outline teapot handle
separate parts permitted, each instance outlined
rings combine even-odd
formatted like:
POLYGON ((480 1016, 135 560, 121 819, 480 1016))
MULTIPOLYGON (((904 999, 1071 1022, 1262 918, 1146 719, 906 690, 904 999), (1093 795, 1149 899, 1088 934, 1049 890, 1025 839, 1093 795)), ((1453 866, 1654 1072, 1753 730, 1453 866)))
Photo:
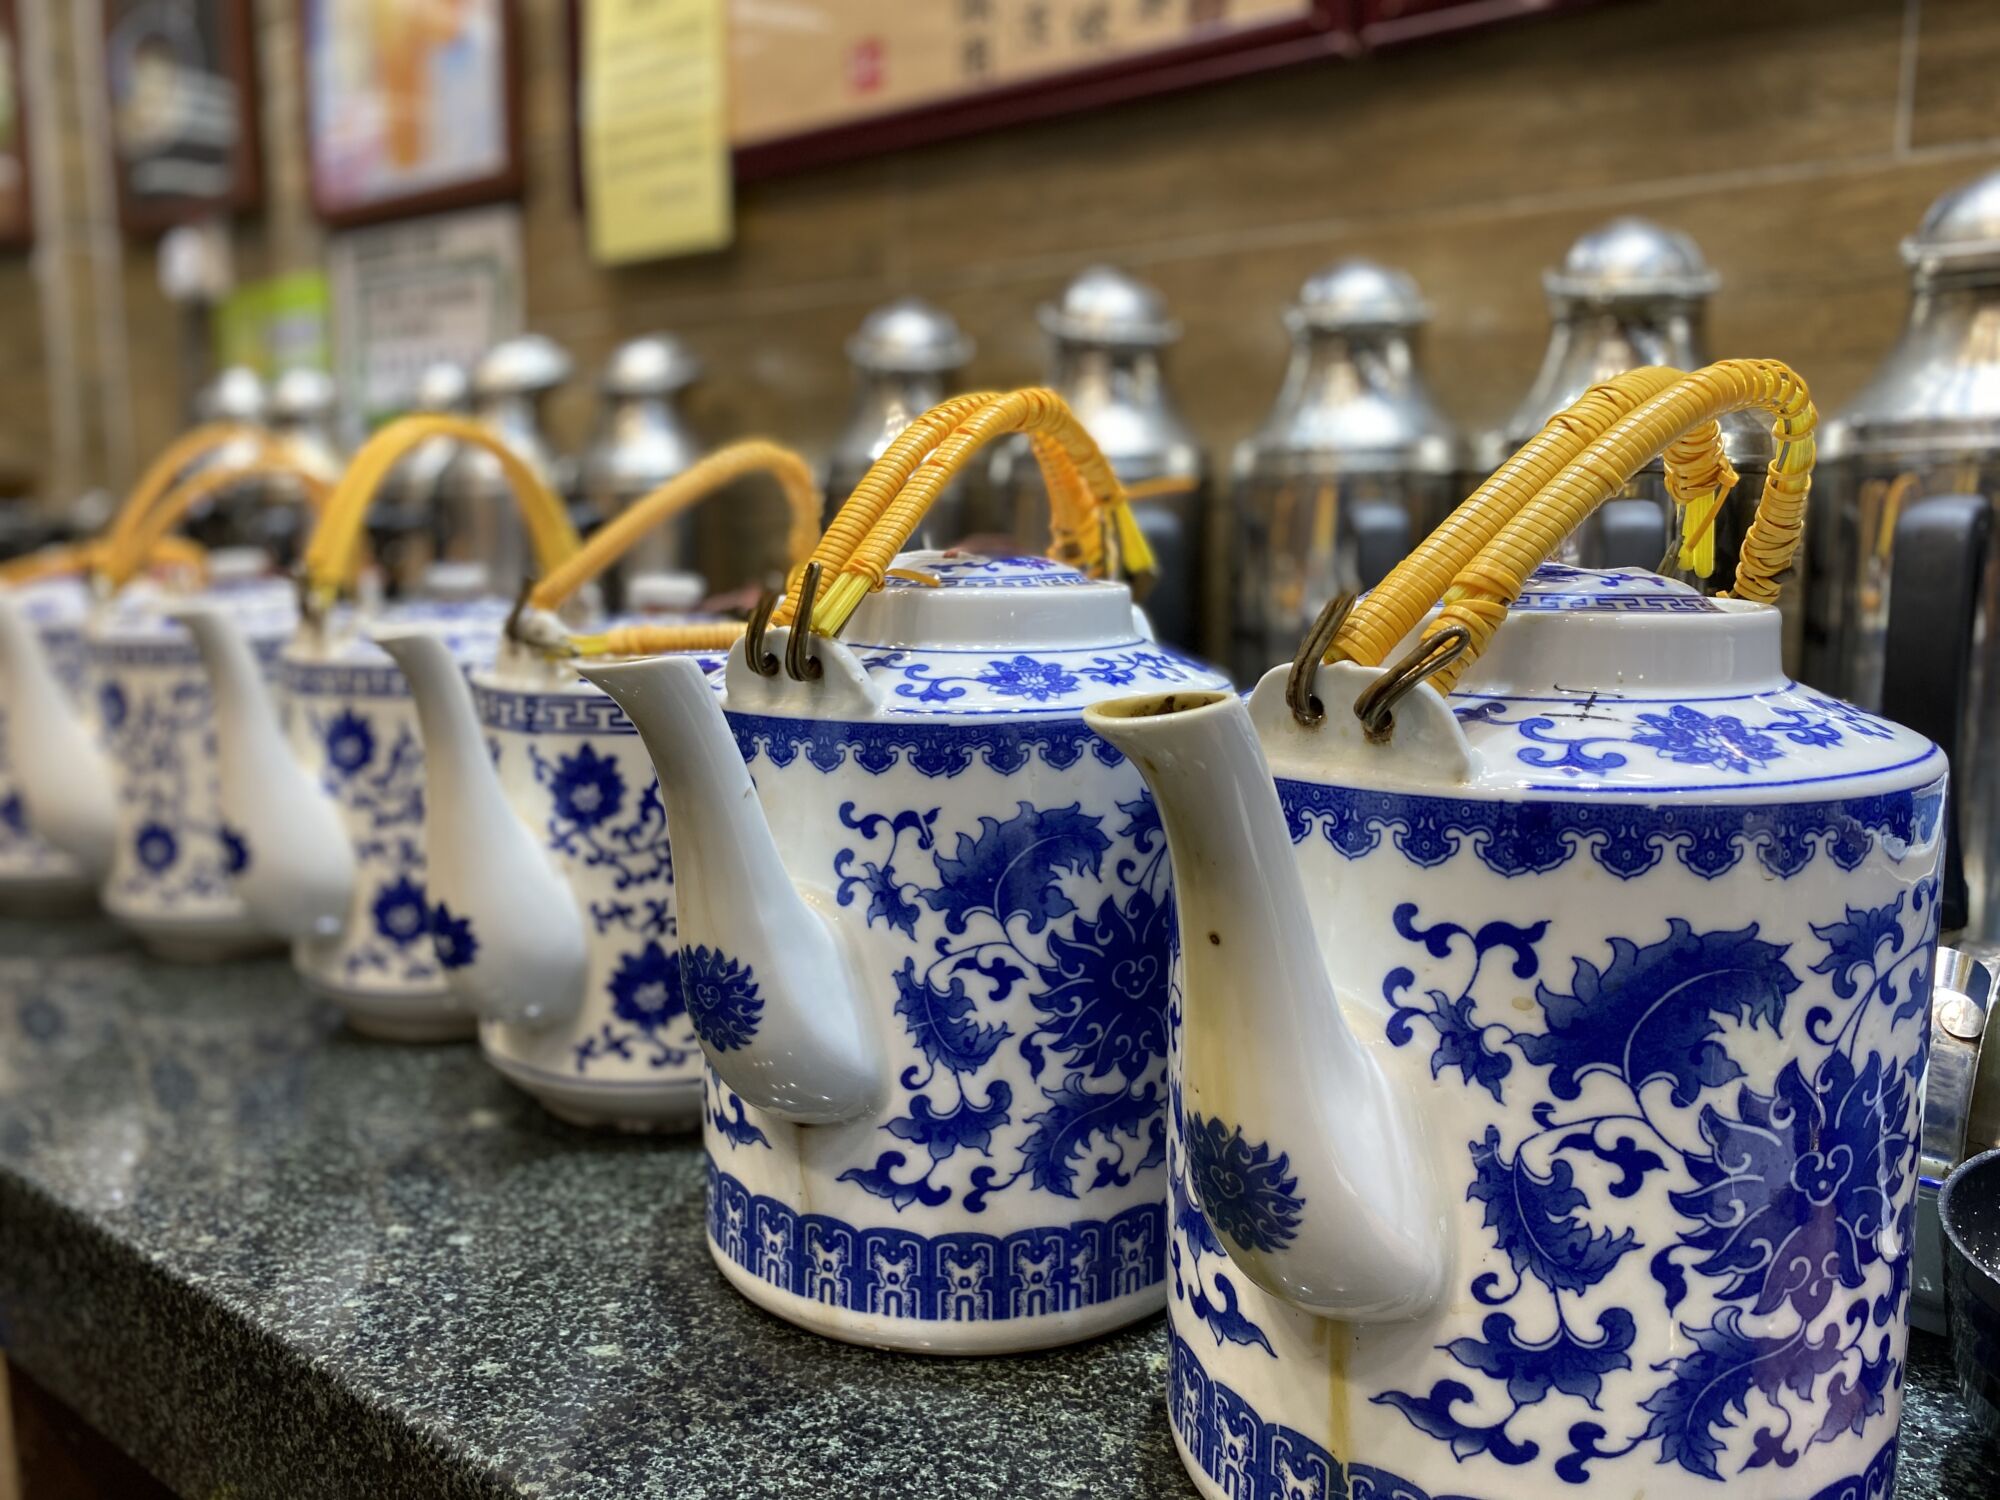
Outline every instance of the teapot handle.
POLYGON ((1781 574, 1788 568, 1803 531, 1805 501, 1814 460, 1817 413, 1803 380, 1781 361, 1723 360, 1685 377, 1611 427, 1523 505, 1450 583, 1441 610, 1404 663, 1431 660, 1425 675, 1444 693, 1489 643, 1529 574, 1547 560, 1578 525, 1654 457, 1665 454, 1669 492, 1688 509, 1690 523, 1680 554, 1684 566, 1710 544, 1708 531, 1735 476, 1722 452, 1719 416, 1759 407, 1771 416, 1776 445, 1756 514, 1742 544, 1733 597, 1774 604, 1781 574))
MULTIPOLYGON (((764 470, 778 481, 788 507, 787 564, 794 573, 805 565, 818 543, 823 500, 810 464, 793 450, 764 439, 746 439, 708 455, 631 504, 592 535, 576 553, 546 573, 527 595, 528 608, 552 613, 625 554, 652 529, 746 475, 764 470)), ((728 649, 742 633, 742 625, 726 623, 635 625, 592 636, 572 636, 568 644, 580 655, 649 655, 678 650, 728 649)))
POLYGON ((310 539, 303 562, 308 612, 322 612, 353 573, 366 515, 380 487, 396 463, 421 444, 439 436, 486 451, 495 457, 522 513, 540 570, 546 573, 576 553, 581 545, 575 528, 561 502, 532 466, 487 424, 463 416, 427 415, 400 418, 379 430, 358 451, 339 480, 310 539))
POLYGON ((1974 626, 1991 531, 1991 501, 1977 494, 1928 497, 1905 508, 1895 526, 1890 593, 1890 613, 1884 645, 1882 713, 1928 737, 1945 752, 1951 776, 1940 910, 1942 931, 1963 929, 1969 918, 1969 896, 1963 858, 1964 794, 1959 772, 1969 768, 1961 756, 1974 647, 1974 626))
POLYGON ((1050 554, 1102 578, 1122 571, 1134 578, 1136 592, 1157 571, 1152 552, 1131 510, 1130 497, 1103 453, 1058 393, 1044 388, 1027 388, 977 401, 962 396, 935 408, 911 427, 935 434, 949 407, 960 416, 887 501, 881 499, 894 446, 879 460, 829 527, 825 542, 851 546, 845 557, 815 557, 832 579, 808 623, 819 634, 837 635, 860 602, 880 585, 888 568, 936 497, 987 443, 1010 434, 1026 434, 1049 492, 1052 536, 1050 554))
POLYGON ((99 565, 104 578, 114 590, 123 587, 157 552, 171 530, 202 500, 252 479, 280 476, 289 481, 316 517, 324 513, 332 489, 325 479, 302 464, 294 447, 283 440, 261 439, 256 457, 249 462, 202 470, 181 481, 150 507, 116 544, 107 543, 99 565))

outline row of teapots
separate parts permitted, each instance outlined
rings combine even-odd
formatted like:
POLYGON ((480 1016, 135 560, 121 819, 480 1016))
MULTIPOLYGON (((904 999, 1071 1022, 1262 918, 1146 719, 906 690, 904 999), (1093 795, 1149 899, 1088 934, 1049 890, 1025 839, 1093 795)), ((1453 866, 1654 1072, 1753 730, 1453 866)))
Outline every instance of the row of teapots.
MULTIPOLYGON (((463 617, 298 632, 224 590, 138 644, 92 622, 85 670, 124 777, 112 912, 139 912, 116 871, 166 876, 204 834, 244 909, 287 907, 305 973, 364 1026, 416 1035, 450 1023, 445 993, 471 1002, 495 1066, 569 1119, 653 1126, 700 1118, 711 1164, 707 1230, 717 1264, 749 1299, 811 1329, 884 1347, 982 1353, 1059 1344, 1171 1307, 1171 1421, 1204 1494, 1515 1493, 1530 1479, 1690 1497, 1751 1465, 1753 1493, 1877 1492, 1893 1453, 1907 1288, 1915 1097, 1936 918, 1945 759, 1921 737, 1795 687, 1781 673, 1774 583, 1796 545, 1812 451, 1812 406, 1781 365, 1621 375, 1554 420, 1377 589, 1239 700, 1221 674, 1152 641, 1115 566, 1128 528, 1102 456, 1039 392, 947 403, 892 446, 777 606, 734 644, 643 655, 644 633, 574 634, 544 608, 462 638, 463 617), (1663 450, 1683 495, 1719 492, 1714 416, 1751 407, 1771 413, 1780 449, 1732 600, 1653 576, 1535 565, 1639 464, 1663 450), (1055 492, 1096 502, 1055 559, 895 552, 953 468, 994 435, 1027 429, 1055 492), (1727 1391, 1743 1423, 1706 1396, 1718 1362, 1751 1372, 1727 1391), (289 704, 289 744, 258 663, 261 645, 289 704)), ((39 726, 46 701, 22 697, 19 626, 11 628, 10 729, 39 726)))

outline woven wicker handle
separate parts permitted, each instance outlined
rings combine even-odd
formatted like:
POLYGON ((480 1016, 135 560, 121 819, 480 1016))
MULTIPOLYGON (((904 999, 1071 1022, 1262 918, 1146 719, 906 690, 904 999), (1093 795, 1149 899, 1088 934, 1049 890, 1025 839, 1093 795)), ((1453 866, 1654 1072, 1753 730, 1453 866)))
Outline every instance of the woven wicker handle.
MULTIPOLYGON (((716 451, 633 503, 594 534, 577 553, 542 579, 527 598, 531 608, 553 612, 620 558, 651 530, 750 473, 770 472, 781 486, 788 510, 787 563, 795 571, 804 567, 818 542, 823 499, 809 463, 793 450, 763 439, 749 439, 716 451)), ((572 637, 570 644, 580 655, 647 655, 689 650, 726 649, 744 632, 741 623, 632 625, 594 636, 572 637)))
POLYGON ((142 515, 137 525, 129 530, 115 547, 107 543, 99 569, 113 590, 122 587, 143 568, 171 532, 202 501, 238 485, 261 479, 282 478, 295 488, 315 517, 323 515, 332 489, 325 479, 306 465, 291 444, 279 438, 260 441, 258 458, 246 463, 205 469, 182 481, 142 515))
POLYGON ((1551 417, 1540 432, 1507 460, 1371 591, 1356 602, 1326 655, 1329 662, 1342 659, 1379 666, 1434 605, 1453 579, 1499 533, 1502 527, 1591 443, 1615 423, 1680 380, 1683 372, 1667 367, 1642 367, 1590 388, 1568 408, 1551 417))
MULTIPOLYGON (((1117 571, 1149 577, 1155 568, 1151 551, 1131 514, 1126 493, 1101 450, 1058 394, 1044 388, 1029 388, 990 398, 966 411, 963 398, 947 405, 963 415, 921 460, 843 561, 814 609, 811 627, 821 634, 836 635, 868 593, 880 587, 887 570, 934 501, 980 449, 998 437, 1026 433, 1050 495, 1052 555, 1102 577, 1117 571)), ((927 435, 935 431, 944 406, 921 418, 927 435)), ((873 469, 856 495, 877 475, 873 469)))
POLYGON ((1618 492, 1642 466, 1664 453, 1684 477, 1680 490, 1696 496, 1712 489, 1726 471, 1717 417, 1754 408, 1770 413, 1777 447, 1757 511, 1743 542, 1733 597, 1772 604, 1801 539, 1815 449, 1817 414, 1803 380, 1777 360, 1727 360, 1690 374, 1628 415, 1598 439, 1524 507, 1457 573, 1439 616, 1425 632, 1425 643, 1457 627, 1468 633, 1466 649, 1432 676, 1433 685, 1444 693, 1485 648, 1527 579, 1602 502, 1618 492))
POLYGON ((507 442, 483 423, 470 418, 425 415, 400 418, 375 433, 356 454, 335 487, 302 561, 310 599, 322 605, 330 601, 353 573, 366 516, 376 494, 395 464, 422 443, 440 436, 490 453, 498 462, 526 526, 539 571, 547 574, 577 552, 581 543, 561 501, 535 471, 507 442))

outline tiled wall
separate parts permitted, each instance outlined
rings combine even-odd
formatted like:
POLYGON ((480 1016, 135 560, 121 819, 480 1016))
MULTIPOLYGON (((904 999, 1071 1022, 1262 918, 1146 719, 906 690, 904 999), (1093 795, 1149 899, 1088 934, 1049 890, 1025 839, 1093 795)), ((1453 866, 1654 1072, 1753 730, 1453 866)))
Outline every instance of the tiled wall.
MULTIPOLYGON (((1533 373, 1546 328, 1538 275, 1579 232, 1618 212, 1640 212, 1693 232, 1724 279, 1710 328, 1716 352, 1772 354, 1796 363, 1828 406, 1852 392, 1899 327, 1907 295, 1896 243, 1941 190, 2000 164, 2000 4, 1971 0, 1628 0, 1354 63, 1324 65, 743 187, 736 246, 727 253, 610 272, 589 264, 571 186, 560 0, 520 0, 527 37, 529 318, 593 366, 621 336, 668 327, 691 339, 710 369, 692 404, 712 437, 760 431, 812 448, 839 424, 847 394, 841 342, 868 307, 908 289, 948 305, 980 343, 974 376, 992 386, 1034 380, 1042 362, 1032 308, 1093 259, 1122 262, 1162 287, 1187 328, 1170 366, 1190 415, 1218 455, 1253 424, 1275 389, 1285 344, 1277 316, 1303 276, 1329 258, 1358 252, 1415 273, 1436 310, 1424 356, 1443 403, 1471 429, 1503 417, 1533 373)), ((146 247, 125 245, 106 329, 85 334, 72 392, 85 429, 83 477, 114 480, 170 436, 178 417, 173 314, 161 303, 146 247)), ((260 0, 270 206, 237 235, 238 270, 252 276, 314 262, 322 243, 304 199, 298 132, 296 0, 260 0)), ((50 413, 30 269, 0 264, 0 455, 41 453, 50 413)), ((91 280, 89 204, 71 151, 71 285, 80 302, 91 280)), ((591 411, 582 380, 553 409, 560 439, 581 442, 591 411)), ((73 46, 67 3, 37 0, 65 47, 73 46)), ((68 56, 57 75, 74 94, 68 56)))

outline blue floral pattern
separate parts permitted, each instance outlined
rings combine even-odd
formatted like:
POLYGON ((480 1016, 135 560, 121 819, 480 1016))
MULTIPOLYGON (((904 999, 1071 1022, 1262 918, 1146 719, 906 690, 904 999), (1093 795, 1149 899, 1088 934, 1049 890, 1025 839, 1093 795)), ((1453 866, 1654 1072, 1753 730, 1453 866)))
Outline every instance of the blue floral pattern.
POLYGON ((430 936, 430 924, 424 888, 405 874, 382 886, 373 899, 370 910, 375 933, 395 947, 404 949, 430 936))
POLYGON ((865 920, 898 930, 913 943, 926 921, 941 929, 920 959, 907 956, 894 976, 895 1007, 919 1060, 901 1075, 907 1110, 881 1127, 900 1144, 840 1176, 899 1208, 960 1202, 969 1213, 983 1213, 991 1197, 1018 1185, 1066 1199, 1157 1167, 1164 1161, 1165 1000, 1176 933, 1157 812, 1144 794, 1107 820, 1075 803, 1053 807, 1018 800, 1009 817, 982 816, 947 847, 938 832, 939 809, 865 813, 843 802, 838 819, 868 847, 839 850, 833 864, 840 905, 868 897, 865 920), (1019 1144, 1000 1166, 983 1160, 963 1176, 953 1167, 964 1155, 993 1158, 1001 1131, 1013 1132, 1019 1144), (1025 1063, 1037 1097, 1018 1100, 1001 1055, 1003 1047, 1025 1063), (1076 881, 1102 882, 1094 908, 1081 908, 1070 894, 1076 881))
POLYGON ((150 821, 139 826, 134 835, 134 851, 140 866, 154 875, 162 874, 173 865, 178 857, 179 843, 172 829, 162 822, 150 821))
POLYGON ((1592 1464, 1650 1448, 1657 1462, 1719 1480, 1726 1430, 1760 1401, 1748 1468, 1795 1463, 1805 1448, 1863 1428, 1901 1374, 1888 1334, 1908 1295, 1917 1054, 1906 1067, 1862 1042, 1865 1018, 1901 1027, 1925 1012, 1937 918, 1934 876, 1887 902, 1810 928, 1822 951, 1806 955, 1764 937, 1758 924, 1705 932, 1675 917, 1655 936, 1611 939, 1608 962, 1578 954, 1566 984, 1542 975, 1548 925, 1424 923, 1412 902, 1395 910, 1395 931, 1436 960, 1462 954, 1456 987, 1417 988, 1416 970, 1397 966, 1383 980, 1392 1044, 1410 1046, 1421 1023, 1433 1034, 1430 1070, 1503 1101, 1517 1085, 1540 1097, 1532 1134, 1510 1143, 1495 1126, 1468 1144, 1468 1195, 1507 1270, 1481 1270, 1467 1291, 1490 1309, 1478 1338, 1459 1337, 1441 1350, 1463 1374, 1439 1376, 1426 1391, 1388 1390, 1375 1398, 1464 1459, 1480 1453, 1511 1467, 1536 1460, 1543 1447, 1512 1432, 1514 1416, 1540 1402, 1565 1398, 1594 1413, 1603 1378, 1632 1368, 1638 1317, 1678 1316, 1681 1353, 1649 1368, 1660 1377, 1637 1403, 1645 1424, 1619 1432, 1586 1417, 1572 1423, 1553 1470, 1564 1483, 1584 1484, 1592 1464), (1747 1082, 1737 1039, 1792 1031, 1802 967, 1823 979, 1835 1005, 1815 1004, 1803 1020, 1808 1051, 1785 1062, 1768 1093, 1747 1082), (1692 1184, 1663 1194, 1684 1228, 1667 1242, 1615 1224, 1616 1204, 1639 1196, 1654 1173, 1692 1184), (1540 1029, 1519 1028, 1479 1001, 1494 959, 1503 959, 1505 992, 1532 978, 1540 1029), (1616 1266, 1643 1253, 1659 1312, 1605 1302, 1597 1290, 1616 1266), (1586 1193, 1574 1164, 1587 1161, 1612 1178, 1603 1202, 1586 1193), (1667 1115, 1699 1106, 1699 1146, 1667 1115), (1853 1298, 1833 1325, 1818 1321, 1841 1295, 1853 1298), (1464 1374, 1495 1383, 1505 1397, 1480 1395, 1464 1374), (1867 1293, 1876 1267, 1887 1272, 1886 1288, 1867 1293))
POLYGON ((623 805, 626 787, 616 761, 584 743, 573 754, 558 756, 552 771, 544 778, 551 791, 556 817, 581 829, 591 829, 617 816, 623 805))
POLYGON ((724 1052, 747 1046, 754 1038, 761 1022, 763 1002, 751 968, 706 945, 694 945, 680 950, 680 971, 684 1007, 703 1043, 715 1050, 724 1052))
POLYGON ((351 709, 343 709, 333 716, 324 729, 325 758, 329 766, 340 776, 352 776, 368 765, 375 755, 375 735, 369 720, 351 709))
POLYGON ((1209 1226, 1244 1250, 1269 1252, 1282 1249, 1294 1239, 1305 1208, 1286 1152, 1273 1153, 1268 1143, 1247 1141, 1240 1127, 1226 1128, 1222 1122, 1191 1111, 1186 1117, 1184 1143, 1194 1195, 1209 1226))
POLYGON ((461 969, 471 964, 477 956, 479 943, 469 918, 453 913, 445 903, 439 902, 432 908, 431 929, 434 951, 440 965, 447 970, 461 969))
POLYGON ((585 1074, 592 1063, 611 1056, 628 1061, 639 1059, 652 1069, 687 1067, 698 1054, 684 997, 680 951, 649 939, 637 950, 621 954, 606 984, 611 1000, 611 1020, 573 1046, 575 1070, 585 1074))

